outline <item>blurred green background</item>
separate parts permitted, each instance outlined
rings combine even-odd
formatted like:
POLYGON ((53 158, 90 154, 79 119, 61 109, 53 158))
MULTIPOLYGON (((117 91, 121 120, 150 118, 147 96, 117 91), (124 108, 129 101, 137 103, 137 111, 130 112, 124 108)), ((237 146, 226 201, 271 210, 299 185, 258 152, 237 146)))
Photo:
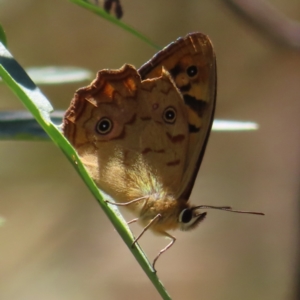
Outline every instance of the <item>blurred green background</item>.
MULTIPOLYGON (((242 300, 285 300, 296 299, 296 278, 298 265, 299 226, 300 106, 300 52, 274 44, 239 18, 221 1, 153 1, 123 0, 124 15, 123 21, 131 25, 162 46, 190 32, 199 31, 208 34, 214 43, 218 65, 218 98, 216 118, 258 122, 260 129, 254 132, 212 132, 206 153, 191 199, 192 203, 214 205, 230 205, 237 209, 263 211, 266 217, 241 215, 209 210, 207 220, 196 230, 188 233, 176 232, 177 242, 158 262, 157 267, 159 276, 174 299, 242 300)), ((41 299, 45 300, 118 299, 161 299, 70 164, 56 146, 50 142, 0 141, 0 216, 7 220, 0 229, 0 300, 41 299)), ((68 1, 58 0, 47 1, 31 0, 0 0, 0 22, 6 31, 9 50, 24 67, 52 65, 85 67, 95 72, 104 68, 119 68, 126 62, 138 67, 151 58, 155 50, 132 35, 68 1)), ((88 83, 40 87, 56 109, 66 110, 76 89, 88 83)), ((140 242, 151 261, 166 243, 165 239, 146 233, 140 242)), ((0 110, 23 109, 22 105, 3 83, 0 87, 0 110)), ((276 0, 271 2, 290 18, 300 19, 299 1, 276 0)), ((137 234, 142 228, 132 224, 132 230, 137 234)), ((124 212, 127 219, 133 217, 124 212)))

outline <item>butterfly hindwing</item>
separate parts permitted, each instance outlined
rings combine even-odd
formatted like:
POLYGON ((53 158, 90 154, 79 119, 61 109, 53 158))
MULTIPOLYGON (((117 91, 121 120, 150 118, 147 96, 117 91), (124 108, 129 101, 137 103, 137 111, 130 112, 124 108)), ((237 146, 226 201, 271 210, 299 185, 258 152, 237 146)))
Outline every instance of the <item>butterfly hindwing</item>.
POLYGON ((168 72, 164 72, 157 78, 142 80, 136 69, 130 65, 124 65, 120 70, 103 70, 99 72, 96 79, 88 86, 78 90, 65 116, 63 129, 65 135, 77 150, 81 158, 98 186, 121 202, 127 202, 133 199, 141 197, 148 193, 175 192, 181 184, 186 163, 186 153, 188 149, 189 133, 186 107, 180 94, 168 72), (148 190, 151 185, 155 185, 152 190, 148 190))

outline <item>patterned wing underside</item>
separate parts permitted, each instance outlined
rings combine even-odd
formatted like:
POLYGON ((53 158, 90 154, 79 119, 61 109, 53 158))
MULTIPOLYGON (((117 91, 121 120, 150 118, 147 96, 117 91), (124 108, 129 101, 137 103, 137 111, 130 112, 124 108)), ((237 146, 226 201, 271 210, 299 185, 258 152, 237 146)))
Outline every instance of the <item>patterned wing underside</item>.
POLYGON ((142 79, 159 77, 163 69, 166 69, 171 75, 176 85, 182 94, 188 111, 189 142, 188 151, 183 180, 177 198, 187 201, 191 193, 203 157, 213 121, 216 97, 216 65, 215 56, 211 42, 208 37, 200 33, 193 33, 172 43, 159 52, 139 69, 142 79))
POLYGON ((89 172, 100 188, 120 202, 126 202, 153 192, 159 193, 162 191, 176 193, 183 179, 184 168, 186 164, 185 157, 188 145, 188 124, 186 107, 183 100, 168 73, 160 74, 159 78, 151 79, 142 81, 136 69, 128 64, 119 70, 115 71, 104 70, 99 72, 97 77, 90 86, 77 91, 70 107, 65 115, 63 130, 65 135, 76 149, 89 172), (108 134, 102 135, 97 132, 97 125, 104 118, 111 120, 113 125, 112 129, 108 134), (174 109, 176 116, 176 122, 165 122, 164 115, 169 108, 174 109))

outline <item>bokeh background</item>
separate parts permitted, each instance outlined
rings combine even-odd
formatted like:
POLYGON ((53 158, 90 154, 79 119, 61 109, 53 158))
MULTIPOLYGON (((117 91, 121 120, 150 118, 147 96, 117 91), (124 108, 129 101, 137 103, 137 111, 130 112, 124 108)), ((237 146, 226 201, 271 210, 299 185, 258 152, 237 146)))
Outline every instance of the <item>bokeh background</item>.
MULTIPOLYGON (((209 35, 214 43, 218 65, 218 102, 215 118, 257 122, 261 128, 254 132, 212 132, 206 153, 191 199, 192 203, 214 205, 230 205, 237 209, 264 211, 265 217, 241 215, 209 210, 207 219, 194 232, 176 232, 177 242, 158 262, 158 274, 174 299, 234 300, 239 299, 286 300, 295 299, 299 282, 299 204, 300 128, 300 52, 274 43, 236 15, 223 1, 169 0, 145 1, 123 0, 124 14, 123 21, 131 25, 162 46, 190 32, 200 31, 209 35)), ((118 299, 161 299, 71 165, 57 147, 51 142, 0 141, 0 215, 7 220, 0 230, 0 300, 41 299, 45 300, 118 299)), ((10 51, 24 67, 52 65, 85 67, 95 72, 104 68, 119 68, 126 62, 139 67, 155 53, 154 49, 125 31, 68 1, 58 0, 47 1, 33 0, 0 0, 0 21, 6 31, 10 51)), ((66 110, 75 90, 86 83, 40 87, 56 108, 66 110)), ((151 261, 167 241, 148 232, 141 240, 141 244, 151 261)), ((22 105, 6 86, 0 85, 0 110, 23 109, 22 105)), ((299 1, 274 0, 270 2, 290 18, 300 20, 299 1)), ((136 234, 142 229, 133 224, 132 229, 136 234)), ((125 213, 127 220, 132 217, 125 213)))

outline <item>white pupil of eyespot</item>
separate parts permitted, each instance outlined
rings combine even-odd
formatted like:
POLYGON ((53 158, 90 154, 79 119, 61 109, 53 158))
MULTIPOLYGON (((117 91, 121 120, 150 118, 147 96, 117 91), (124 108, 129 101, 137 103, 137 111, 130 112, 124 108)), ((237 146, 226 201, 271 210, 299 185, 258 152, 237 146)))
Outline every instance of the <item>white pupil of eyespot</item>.
POLYGON ((108 121, 104 121, 100 123, 100 128, 102 131, 106 131, 109 127, 109 125, 108 121))
POLYGON ((198 71, 196 66, 191 66, 187 69, 187 73, 189 77, 194 77, 197 73, 198 71))
POLYGON ((172 119, 174 118, 174 112, 170 110, 168 112, 167 110, 166 117, 166 118, 171 120, 172 119))

